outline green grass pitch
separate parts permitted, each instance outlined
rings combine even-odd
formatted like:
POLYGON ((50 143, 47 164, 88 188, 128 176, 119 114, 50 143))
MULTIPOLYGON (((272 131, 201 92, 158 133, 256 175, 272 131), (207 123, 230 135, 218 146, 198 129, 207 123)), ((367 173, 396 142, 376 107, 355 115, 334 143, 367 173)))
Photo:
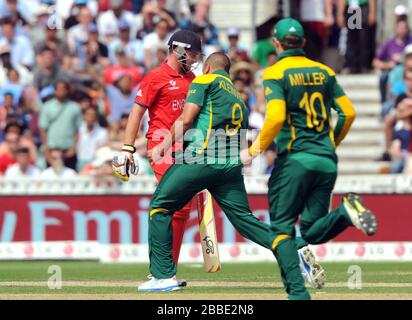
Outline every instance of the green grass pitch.
MULTIPOLYGON (((137 284, 145 281, 148 273, 148 264, 101 264, 97 262, 57 261, 24 261, 20 262, 0 262, 0 299, 168 299, 286 299, 279 275, 278 267, 275 263, 223 264, 222 269, 219 273, 209 274, 204 271, 202 265, 196 264, 183 264, 179 266, 178 277, 188 279, 188 286, 182 290, 171 293, 137 293, 137 284), (60 266, 62 274, 62 288, 53 290, 48 287, 48 280, 52 275, 47 272, 50 265, 60 266)), ((310 289, 313 299, 412 299, 412 263, 323 263, 327 273, 327 280, 326 287, 321 290, 310 289), (362 288, 353 289, 352 274, 347 272, 352 264, 360 267, 361 273, 360 283, 362 288), (352 288, 347 287, 349 279, 352 288)))

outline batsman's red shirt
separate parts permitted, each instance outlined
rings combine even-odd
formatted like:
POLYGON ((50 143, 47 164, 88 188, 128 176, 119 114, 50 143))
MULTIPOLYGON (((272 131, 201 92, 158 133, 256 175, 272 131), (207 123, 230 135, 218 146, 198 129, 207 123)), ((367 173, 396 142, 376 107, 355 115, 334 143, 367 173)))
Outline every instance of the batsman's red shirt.
MULTIPOLYGON (((196 76, 191 72, 184 75, 178 73, 169 66, 166 60, 161 66, 148 73, 142 81, 138 92, 135 99, 135 103, 141 106, 148 108, 149 116, 149 128, 146 136, 148 140, 148 151, 163 140, 161 132, 166 133, 169 131, 175 121, 182 114, 189 87, 196 76)), ((169 166, 165 165, 159 166, 154 165, 153 168, 158 179, 168 168, 169 166)), ((169 149, 169 153, 166 158, 171 157, 169 149)))
POLYGON ((136 96, 135 102, 144 107, 148 108, 149 114, 149 128, 146 136, 149 141, 153 139, 153 135, 157 129, 169 130, 175 121, 182 113, 187 94, 192 81, 194 80, 195 76, 192 72, 182 75, 173 70, 165 61, 161 66, 149 72, 140 84, 140 88, 136 96))

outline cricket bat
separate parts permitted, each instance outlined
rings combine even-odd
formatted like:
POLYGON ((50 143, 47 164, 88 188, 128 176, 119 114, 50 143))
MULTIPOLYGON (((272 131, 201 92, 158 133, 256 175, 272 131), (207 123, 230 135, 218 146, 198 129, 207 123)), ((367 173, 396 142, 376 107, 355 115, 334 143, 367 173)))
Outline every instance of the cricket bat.
POLYGON ((207 191, 203 191, 197 195, 197 203, 199 226, 200 239, 202 251, 204 259, 204 265, 206 272, 212 273, 220 271, 221 267, 218 250, 218 245, 216 233, 216 227, 215 223, 213 206, 211 194, 207 191))

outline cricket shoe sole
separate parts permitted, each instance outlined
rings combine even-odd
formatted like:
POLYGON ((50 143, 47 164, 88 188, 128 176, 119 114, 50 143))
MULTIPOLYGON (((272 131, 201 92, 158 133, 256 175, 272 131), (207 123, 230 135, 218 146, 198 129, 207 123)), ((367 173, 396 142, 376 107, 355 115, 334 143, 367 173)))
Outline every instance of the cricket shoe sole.
POLYGON ((353 224, 356 228, 360 230, 367 235, 371 236, 375 234, 377 230, 377 220, 375 215, 371 211, 364 207, 364 202, 362 198, 358 194, 352 193, 347 193, 343 198, 343 202, 345 209, 349 216, 353 224))
POLYGON ((315 256, 312 251, 309 247, 304 247, 300 249, 299 248, 298 252, 300 263, 300 267, 302 275, 313 288, 318 289, 322 289, 325 285, 326 278, 326 274, 324 269, 321 265, 316 262, 315 256))

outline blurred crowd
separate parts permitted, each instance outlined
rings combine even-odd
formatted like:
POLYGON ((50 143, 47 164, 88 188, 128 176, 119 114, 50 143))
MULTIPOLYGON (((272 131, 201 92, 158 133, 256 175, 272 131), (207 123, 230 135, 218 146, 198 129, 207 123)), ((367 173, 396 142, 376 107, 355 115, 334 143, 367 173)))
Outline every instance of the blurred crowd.
POLYGON ((373 62, 374 67, 380 71, 380 88, 382 108, 381 117, 384 123, 385 133, 385 146, 383 154, 376 160, 391 162, 389 173, 405 173, 412 174, 412 37, 408 20, 409 11, 408 8, 402 5, 398 5, 395 9, 396 21, 395 33, 393 37, 383 44, 379 50, 373 62))
MULTIPOLYGON (((265 105, 261 77, 263 70, 276 62, 276 52, 270 35, 260 39, 250 47, 242 47, 241 30, 235 27, 219 31, 210 19, 211 0, 0 0, 0 175, 13 178, 22 176, 67 177, 79 175, 111 176, 111 160, 122 144, 128 117, 141 81, 145 74, 163 63, 168 54, 167 41, 176 29, 189 29, 201 36, 205 56, 217 51, 225 51, 232 60, 231 76, 250 111, 249 125, 253 129, 261 129, 264 121, 265 105)), ((392 111, 408 109, 393 107, 401 103, 405 105, 412 100, 412 85, 408 87, 408 77, 412 78, 407 72, 407 62, 412 59, 412 48, 409 54, 401 55, 407 45, 412 42, 406 17, 408 13, 397 8, 398 19, 395 38, 381 48, 375 58, 376 0, 291 0, 292 16, 301 20, 304 25, 307 38, 306 50, 309 57, 324 62, 339 72, 352 74, 370 72, 374 67, 382 71, 382 86, 383 117, 388 125, 388 142, 383 158, 403 159, 406 143, 406 130, 410 130, 409 122, 398 118, 406 116, 392 111), (361 8, 363 29, 345 28, 348 19, 347 12, 350 7, 361 8), (401 85, 396 82, 402 82, 405 99, 398 103, 400 94, 393 94, 401 85), (393 145, 392 135, 401 138, 397 150, 393 145), (405 60, 405 74, 401 68, 405 60), (411 100, 407 97, 411 90, 411 100), (396 129, 391 133, 389 127, 396 129)), ((244 172, 249 175, 267 174, 272 170, 277 148, 273 145, 244 172)), ((146 133, 148 122, 146 117, 135 143, 140 161, 140 175, 153 174, 146 158, 146 133)), ((202 65, 194 71, 196 75, 201 75, 202 65)), ((249 141, 255 137, 250 134, 249 141)))
MULTIPOLYGON (((145 74, 163 63, 168 53, 167 43, 170 36, 176 29, 188 29, 197 33, 202 39, 206 56, 213 52, 225 50, 233 61, 232 75, 235 83, 251 110, 251 118, 256 128, 263 124, 264 112, 257 106, 264 107, 263 98, 256 95, 254 77, 256 69, 247 51, 238 45, 240 32, 237 28, 230 28, 227 32, 229 46, 224 47, 219 43, 218 30, 209 20, 211 1, 205 0, 192 1, 140 0, 0 0, 0 175, 13 178, 25 176, 50 178, 69 177, 84 175, 100 177, 111 176, 111 159, 122 144, 128 117, 141 81, 145 74)), ((148 121, 146 117, 135 143, 139 154, 140 174, 144 175, 153 174, 146 158, 146 142, 145 135, 148 121)), ((249 174, 261 174, 269 172, 275 156, 274 146, 260 159, 259 164, 249 169, 249 174)), ((270 51, 265 53, 262 66, 273 63, 276 55, 272 45, 270 51)), ((194 72, 199 75, 202 69, 201 64, 194 72)))

